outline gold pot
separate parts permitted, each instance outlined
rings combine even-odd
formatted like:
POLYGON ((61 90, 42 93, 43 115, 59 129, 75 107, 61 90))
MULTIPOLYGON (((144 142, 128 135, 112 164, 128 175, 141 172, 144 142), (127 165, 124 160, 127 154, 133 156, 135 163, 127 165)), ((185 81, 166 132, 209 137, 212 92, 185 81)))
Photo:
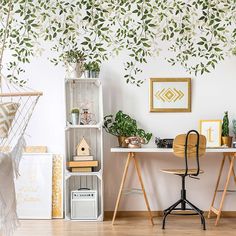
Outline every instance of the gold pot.
POLYGON ((232 137, 230 136, 222 136, 222 145, 225 145, 230 148, 232 144, 232 137))
POLYGON ((118 136, 119 147, 126 148, 128 147, 128 143, 125 142, 125 140, 127 137, 122 136, 118 136))

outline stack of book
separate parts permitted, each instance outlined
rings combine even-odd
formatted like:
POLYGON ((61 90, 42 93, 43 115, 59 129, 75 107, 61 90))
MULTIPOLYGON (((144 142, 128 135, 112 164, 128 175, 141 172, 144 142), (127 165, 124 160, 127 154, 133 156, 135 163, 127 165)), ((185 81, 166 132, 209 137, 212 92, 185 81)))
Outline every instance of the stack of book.
POLYGON ((75 156, 74 158, 73 156, 73 161, 68 162, 67 164, 69 168, 70 168, 72 172, 92 172, 93 169, 91 168, 99 166, 98 165, 98 161, 94 161, 93 158, 93 156, 75 156))

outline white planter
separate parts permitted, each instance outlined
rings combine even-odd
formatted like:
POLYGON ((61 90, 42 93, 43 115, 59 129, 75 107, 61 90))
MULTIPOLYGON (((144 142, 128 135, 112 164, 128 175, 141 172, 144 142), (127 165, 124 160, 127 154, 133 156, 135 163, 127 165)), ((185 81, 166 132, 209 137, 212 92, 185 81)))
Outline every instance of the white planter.
POLYGON ((99 78, 99 72, 97 71, 90 71, 90 77, 93 78, 99 78))
POLYGON ((84 77, 86 78, 90 78, 90 71, 89 70, 85 70, 84 73, 84 77))
POLYGON ((79 123, 79 113, 71 113, 71 121, 72 125, 78 125, 79 123))
POLYGON ((66 69, 67 77, 74 78, 80 78, 82 75, 84 71, 84 66, 83 62, 80 62, 76 63, 66 63, 66 69))

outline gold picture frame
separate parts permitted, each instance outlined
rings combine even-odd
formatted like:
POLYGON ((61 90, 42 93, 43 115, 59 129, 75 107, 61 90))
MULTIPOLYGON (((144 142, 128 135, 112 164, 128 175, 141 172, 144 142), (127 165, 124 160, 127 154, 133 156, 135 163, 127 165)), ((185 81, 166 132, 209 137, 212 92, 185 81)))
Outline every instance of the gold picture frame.
POLYGON ((150 81, 150 91, 149 95, 150 107, 150 112, 191 112, 191 78, 151 78, 150 81))
POLYGON ((200 120, 199 123, 199 132, 205 136, 206 136, 207 142, 207 147, 211 148, 216 147, 220 147, 221 145, 221 140, 222 124, 222 120, 200 120))

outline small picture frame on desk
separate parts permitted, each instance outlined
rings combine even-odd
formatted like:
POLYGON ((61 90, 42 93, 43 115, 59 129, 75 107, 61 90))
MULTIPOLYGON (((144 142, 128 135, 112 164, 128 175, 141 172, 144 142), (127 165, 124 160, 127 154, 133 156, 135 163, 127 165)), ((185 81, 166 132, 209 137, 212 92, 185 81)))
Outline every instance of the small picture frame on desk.
POLYGON ((206 137, 207 141, 207 146, 208 148, 219 147, 221 146, 221 137, 222 121, 220 120, 200 120, 200 134, 204 135, 206 137))

